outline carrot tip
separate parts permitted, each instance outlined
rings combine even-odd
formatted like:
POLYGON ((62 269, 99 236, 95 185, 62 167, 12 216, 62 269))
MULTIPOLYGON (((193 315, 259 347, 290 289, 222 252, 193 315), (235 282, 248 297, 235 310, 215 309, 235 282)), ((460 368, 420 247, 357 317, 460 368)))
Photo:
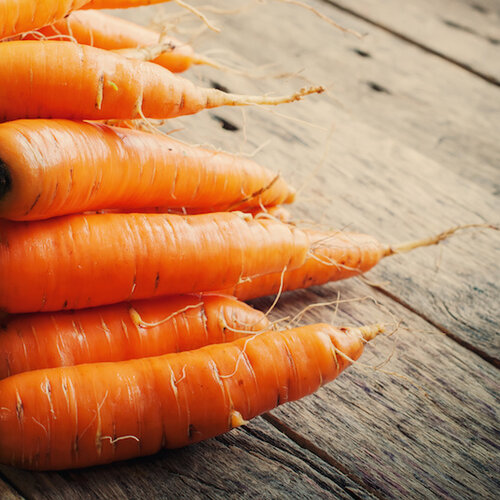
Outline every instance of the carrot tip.
POLYGON ((499 230, 499 227, 491 224, 485 224, 480 223, 476 224, 466 224, 453 227, 446 230, 434 236, 401 244, 391 247, 387 247, 384 257, 392 255, 409 252, 417 248, 428 246, 436 245, 447 239, 458 231, 471 228, 481 228, 499 230))
POLYGON ((385 330, 384 326, 380 324, 375 324, 373 325, 369 325, 361 327, 359 329, 363 338, 365 341, 369 341, 376 337, 379 334, 384 332, 385 330))

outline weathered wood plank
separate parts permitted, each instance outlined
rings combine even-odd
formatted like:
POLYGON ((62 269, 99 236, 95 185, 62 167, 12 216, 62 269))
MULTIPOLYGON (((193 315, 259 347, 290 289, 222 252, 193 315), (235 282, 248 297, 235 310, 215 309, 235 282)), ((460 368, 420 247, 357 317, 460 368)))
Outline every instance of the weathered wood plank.
POLYGON ((21 500, 24 498, 16 492, 10 485, 0 479, 0 499, 5 500, 21 500))
POLYGON ((431 51, 452 61, 500 86, 500 8, 498 2, 490 1, 443 0, 436 2, 429 0, 419 0, 402 4, 396 0, 364 0, 356 2, 345 0, 324 0, 329 3, 342 8, 427 48, 431 51))
MULTIPOLYGON (((403 326, 392 338, 377 338, 370 344, 359 366, 352 367, 336 381, 312 396, 272 412, 286 427, 340 463, 385 498, 493 498, 497 496, 500 478, 495 463, 500 451, 498 432, 499 410, 498 371, 469 351, 458 346, 424 321, 415 317, 402 307, 370 292, 365 285, 351 281, 343 285, 338 284, 294 293, 283 300, 280 311, 287 314, 300 311, 304 303, 323 301, 341 291, 344 299, 372 295, 384 308, 369 300, 343 305, 337 313, 321 309, 307 314, 305 319, 347 323, 388 319, 392 313, 396 319, 404 321, 403 326), (370 368, 390 358, 390 363, 379 370, 370 368)), ((261 308, 270 305, 270 300, 259 300, 261 308)))
MULTIPOLYGON (((489 173, 480 187, 463 179, 471 175, 459 137, 451 141, 456 149, 448 158, 462 168, 446 170, 443 156, 425 148, 425 137, 436 123, 430 115, 440 113, 439 120, 446 119, 448 131, 462 126, 464 116, 481 115, 480 95, 498 94, 497 89, 441 60, 432 58, 378 30, 370 35, 386 63, 380 65, 381 57, 375 58, 369 69, 363 66, 366 60, 351 51, 352 39, 341 37, 314 57, 322 63, 307 66, 315 81, 329 81, 331 68, 343 75, 341 87, 334 90, 349 110, 337 109, 318 99, 284 109, 284 113, 328 127, 333 123, 335 127, 327 160, 313 178, 311 171, 320 161, 325 149, 325 133, 261 111, 246 112, 248 151, 272 137, 274 142, 257 157, 265 164, 274 165, 299 186, 308 183, 298 202, 298 213, 330 226, 351 228, 371 233, 390 243, 422 237, 460 223, 477 222, 497 222, 500 209, 498 198, 487 194, 482 185, 499 180, 500 142, 491 135, 483 147, 466 147, 478 170, 485 166, 489 173), (434 72, 444 76, 446 72, 464 92, 452 97, 457 103, 457 112, 444 118, 440 104, 451 95, 445 88, 432 84, 434 72), (388 88, 415 86, 415 93, 397 96, 363 89, 366 81, 393 82, 388 88), (478 86, 474 101, 458 97, 474 93, 467 85, 478 86), (389 64, 389 55, 399 53, 400 65, 389 64), (499 158, 489 165, 485 157, 499 158)), ((500 358, 500 350, 494 325, 498 317, 497 299, 498 259, 500 242, 498 233, 491 232, 486 234, 463 235, 447 245, 454 250, 428 249, 393 258, 380 266, 371 279, 392 282, 388 289, 432 321, 485 352, 492 349, 494 358, 500 358), (441 255, 439 273, 435 261, 441 255)), ((257 40, 266 16, 280 19, 280 34, 271 33, 264 57, 277 60, 293 48, 294 59, 305 64, 313 46, 320 46, 322 40, 332 36, 330 28, 307 16, 300 18, 301 29, 311 35, 297 43, 295 36, 299 29, 295 15, 287 16, 280 5, 238 20, 231 18, 229 25, 217 39, 249 59, 255 57, 255 49, 246 43, 247 39, 257 40), (244 25, 248 37, 242 41, 237 38, 244 25)), ((181 121, 189 130, 183 137, 198 137, 198 142, 211 142, 233 150, 243 132, 226 132, 217 138, 208 118, 202 115, 181 121)), ((228 75, 224 77, 210 71, 210 79, 218 78, 232 90, 249 87, 251 83, 228 75)), ((216 112, 242 128, 243 123, 238 110, 222 110, 216 112)), ((492 112, 487 119, 495 129, 500 128, 500 112, 492 112)), ((362 31, 367 25, 351 24, 351 18, 339 18, 343 24, 362 31)), ((266 81, 255 84, 260 91, 274 83, 266 81)), ((477 129, 469 135, 472 144, 479 135, 477 129)), ((288 81, 285 88, 293 88, 288 81)))
MULTIPOLYGON (((197 143, 208 142, 229 150, 251 151, 272 137, 272 143, 257 156, 303 188, 296 215, 336 227, 347 225, 393 242, 430 234, 454 223, 490 220, 498 213, 498 201, 490 194, 499 152, 495 130, 498 119, 495 110, 487 112, 495 100, 491 85, 370 27, 370 39, 363 42, 341 37, 313 17, 281 5, 269 5, 249 15, 231 18, 220 37, 205 37, 202 51, 211 45, 230 46, 243 57, 258 64, 276 60, 289 69, 305 67, 309 79, 329 82, 336 71, 335 93, 345 105, 341 110, 322 98, 279 111, 324 126, 336 125, 327 159, 316 174, 324 149, 326 132, 259 110, 246 111, 244 121, 239 110, 220 110, 172 122, 169 128, 186 127, 178 136, 197 143), (221 116, 240 127, 234 132, 220 129, 213 116, 221 116), (373 57, 362 57, 353 50, 361 47, 373 57), (277 20, 278 28, 271 28, 269 19, 277 20)), ((303 487, 312 495, 366 497, 372 489, 377 496, 395 498, 473 497, 487 497, 499 490, 494 461, 498 454, 498 418, 497 373, 491 365, 444 336, 419 317, 366 285, 351 281, 296 293, 281 301, 276 315, 293 313, 316 300, 332 300, 340 291, 343 298, 373 295, 382 306, 365 301, 341 306, 337 315, 327 308, 312 310, 304 320, 360 322, 404 320, 407 328, 397 334, 396 359, 386 368, 405 377, 354 369, 316 395, 275 412, 284 426, 302 436, 302 450, 257 419, 250 427, 187 449, 107 467, 62 473, 32 474, 5 468, 0 469, 26 496, 56 498, 71 494, 85 498, 150 496, 229 497, 256 497, 294 495, 306 476, 312 477, 303 487), (351 483, 338 470, 348 471, 351 483), (313 459, 320 449, 321 462, 313 459)), ((476 233, 474 251, 468 243, 473 236, 457 237, 447 245, 436 273, 438 250, 423 250, 407 256, 393 257, 368 276, 375 281, 390 279, 389 290, 400 300, 410 300, 417 311, 484 352, 496 349, 494 324, 480 320, 495 313, 498 293, 495 283, 497 234, 476 233), (456 302, 465 289, 468 295, 466 304, 456 302), (430 289, 442 302, 428 299, 430 289), (474 287, 483 290, 480 303, 474 287)), ((212 71, 194 71, 201 81, 217 80, 235 91, 290 90, 298 85, 293 82, 250 81, 212 71)), ((373 364, 393 350, 392 339, 377 339, 364 362, 373 364)), ((327 14, 360 31, 367 31, 368 25, 330 8, 327 14)), ((269 306, 270 300, 261 300, 261 307, 269 306)))
POLYGON ((57 473, 34 473, 0 466, 0 471, 30 499, 58 499, 62 498, 89 499, 128 499, 155 498, 282 498, 285 493, 288 498, 340 498, 345 499, 360 498, 371 499, 376 498, 358 484, 319 459, 312 453, 301 448, 262 419, 256 419, 249 426, 200 444, 179 450, 163 452, 156 456, 119 463, 110 466, 57 473))
MULTIPOLYGON (((335 101, 353 116, 382 131, 395 140, 421 152, 426 157, 436 161, 494 194, 500 193, 500 143, 497 132, 500 127, 500 89, 403 41, 380 29, 316 0, 310 3, 343 25, 369 35, 362 40, 349 36, 342 36, 332 27, 297 7, 271 3, 248 12, 215 20, 224 28, 221 34, 207 33, 196 40, 196 47, 202 53, 212 49, 234 54, 231 59, 246 62, 248 67, 275 65, 263 73, 270 75, 299 71, 301 76, 313 82, 329 85, 335 101), (277 20, 276 28, 264 29, 270 19, 277 20), (240 36, 243 29, 246 37, 240 36)), ((297 78, 294 84, 234 76, 215 71, 205 72, 195 67, 189 74, 211 75, 206 79, 224 83, 236 92, 277 91, 290 90, 305 83, 297 78)), ((129 10, 113 13, 148 24, 152 21, 151 10, 141 9, 140 15, 129 10)), ((329 128, 339 111, 337 106, 331 106, 328 120, 317 123, 329 128)), ((217 137, 206 133, 208 142, 218 142, 217 137)), ((199 121, 193 117, 185 123, 191 127, 199 121)), ((168 4, 157 11, 170 11, 168 4)), ((254 76, 262 74, 263 70, 256 70, 254 76)), ((200 135, 198 127, 193 140, 200 135)))

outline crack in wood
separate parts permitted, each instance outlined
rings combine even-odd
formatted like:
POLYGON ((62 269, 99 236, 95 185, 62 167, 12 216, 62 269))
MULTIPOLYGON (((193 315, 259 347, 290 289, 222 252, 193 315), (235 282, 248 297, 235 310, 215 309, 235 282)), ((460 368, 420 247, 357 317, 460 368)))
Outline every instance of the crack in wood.
MULTIPOLYGON (((365 482, 362 478, 352 472, 345 466, 324 450, 302 435, 295 431, 287 425, 279 418, 269 413, 266 413, 260 416, 276 429, 285 435, 299 446, 304 449, 315 455, 322 460, 339 471, 355 483, 377 498, 384 499, 385 497, 378 491, 365 482)), ((351 491, 348 492, 356 498, 359 498, 351 491)))
POLYGON ((500 368, 500 359, 489 355, 488 353, 454 334, 442 325, 436 322, 424 314, 413 307, 405 301, 391 292, 379 285, 367 284, 370 286, 396 302, 434 327, 451 339, 463 347, 477 355, 487 362, 491 364, 496 368, 500 368))
MULTIPOLYGON (((500 80, 493 76, 474 69, 470 65, 461 62, 441 52, 421 43, 414 39, 400 32, 394 30, 352 9, 339 4, 334 0, 321 0, 339 10, 355 17, 363 21, 387 32, 398 38, 419 48, 450 63, 455 65, 472 74, 496 86, 500 86, 500 80)), ((494 44, 495 42, 490 40, 490 42, 494 44)))

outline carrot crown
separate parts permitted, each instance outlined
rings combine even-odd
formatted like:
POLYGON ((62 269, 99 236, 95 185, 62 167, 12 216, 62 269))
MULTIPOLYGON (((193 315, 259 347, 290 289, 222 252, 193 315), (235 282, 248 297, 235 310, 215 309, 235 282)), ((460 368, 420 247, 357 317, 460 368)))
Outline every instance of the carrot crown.
POLYGON ((12 181, 9 171, 6 164, 0 159, 0 199, 11 189, 12 181))

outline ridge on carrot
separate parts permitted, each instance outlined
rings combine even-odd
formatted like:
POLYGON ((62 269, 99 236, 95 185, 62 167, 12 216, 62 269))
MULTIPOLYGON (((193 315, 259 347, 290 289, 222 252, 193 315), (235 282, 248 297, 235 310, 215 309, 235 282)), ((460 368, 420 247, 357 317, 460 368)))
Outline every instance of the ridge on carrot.
POLYGON ((380 325, 356 328, 335 328, 328 325, 318 324, 286 331, 264 333, 230 343, 207 346, 193 351, 123 362, 88 364, 21 373, 0 381, 0 463, 29 469, 52 470, 91 466, 156 453, 162 448, 174 448, 184 446, 224 433, 281 404, 298 399, 312 393, 338 376, 350 363, 361 355, 365 344, 383 330, 380 325))
POLYGON ((300 266, 304 261, 308 247, 304 233, 289 225, 270 219, 253 220, 252 215, 232 212, 186 216, 162 214, 102 214, 66 216, 42 221, 26 222, 13 222, 0 219, 0 308, 12 313, 83 308, 157 296, 209 291, 236 285, 241 276, 256 275, 300 266))
POLYGON ((270 322, 263 313, 232 297, 218 294, 193 294, 187 295, 153 299, 67 312, 27 314, 6 318, 4 325, 0 320, 0 379, 25 371, 86 363, 121 361, 190 350, 211 344, 229 342, 253 332, 257 332, 270 327, 270 322))
POLYGON ((73 213, 109 209, 129 211, 161 207, 162 211, 174 208, 198 212, 254 209, 292 202, 295 191, 278 175, 248 159, 229 154, 187 145, 168 136, 93 123, 41 119, 37 120, 19 120, 0 124, 0 217, 15 220, 35 220, 73 213))
POLYGON ((221 106, 274 105, 296 101, 307 95, 325 91, 321 86, 302 89, 288 96, 245 96, 226 93, 214 88, 201 88, 156 64, 132 60, 98 48, 61 41, 28 41, 5 42, 0 44, 0 71, 4 80, 0 89, 0 122, 22 118, 63 118, 92 120, 150 118, 162 119, 197 113, 202 110, 221 106), (52 70, 61 67, 73 69, 62 73, 52 70))
POLYGON ((460 230, 470 228, 480 228, 499 229, 487 224, 468 224, 451 228, 431 237, 391 246, 381 243, 373 237, 362 233, 305 231, 309 241, 310 248, 309 253, 303 265, 296 269, 252 277, 246 277, 235 286, 221 291, 233 295, 242 300, 247 300, 259 297, 312 286, 324 284, 328 282, 341 280, 367 272, 384 258, 393 255, 409 252, 418 248, 438 244, 460 230))

